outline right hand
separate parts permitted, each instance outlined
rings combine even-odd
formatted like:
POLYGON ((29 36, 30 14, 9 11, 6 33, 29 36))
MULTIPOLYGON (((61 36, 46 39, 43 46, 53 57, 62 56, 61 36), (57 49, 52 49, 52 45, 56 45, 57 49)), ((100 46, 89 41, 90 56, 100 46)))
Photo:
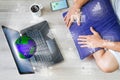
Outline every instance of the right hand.
POLYGON ((94 30, 93 27, 90 27, 90 31, 94 34, 92 35, 83 35, 79 36, 78 40, 78 44, 81 44, 81 47, 96 48, 101 47, 102 49, 105 44, 105 40, 102 39, 99 33, 94 30))
POLYGON ((80 25, 80 18, 81 12, 80 14, 80 10, 81 9, 77 8, 75 5, 71 7, 68 12, 64 19, 65 23, 69 29, 69 27, 70 27, 74 20, 74 19, 78 19, 76 20, 78 25, 80 25))

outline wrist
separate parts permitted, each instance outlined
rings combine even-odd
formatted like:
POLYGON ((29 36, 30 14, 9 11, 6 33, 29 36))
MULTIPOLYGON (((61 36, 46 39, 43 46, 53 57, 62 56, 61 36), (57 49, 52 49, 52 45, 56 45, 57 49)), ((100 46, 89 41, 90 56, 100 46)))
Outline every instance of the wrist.
POLYGON ((103 40, 102 38, 101 42, 101 46, 99 47, 103 48, 106 48, 107 40, 103 40))
POLYGON ((74 7, 77 9, 80 9, 82 6, 78 3, 74 3, 74 7))
POLYGON ((80 9, 82 6, 86 4, 89 0, 74 0, 74 5, 75 7, 80 9))
POLYGON ((102 48, 108 48, 108 46, 112 46, 110 45, 114 46, 114 43, 108 40, 103 40, 102 48))

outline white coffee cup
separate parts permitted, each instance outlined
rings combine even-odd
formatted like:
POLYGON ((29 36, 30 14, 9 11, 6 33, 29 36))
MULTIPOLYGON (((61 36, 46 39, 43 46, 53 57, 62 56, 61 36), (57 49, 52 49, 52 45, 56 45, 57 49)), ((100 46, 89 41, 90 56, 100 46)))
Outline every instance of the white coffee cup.
POLYGON ((30 8, 31 11, 33 15, 38 16, 40 17, 41 15, 41 11, 43 8, 44 7, 40 4, 33 4, 30 8))

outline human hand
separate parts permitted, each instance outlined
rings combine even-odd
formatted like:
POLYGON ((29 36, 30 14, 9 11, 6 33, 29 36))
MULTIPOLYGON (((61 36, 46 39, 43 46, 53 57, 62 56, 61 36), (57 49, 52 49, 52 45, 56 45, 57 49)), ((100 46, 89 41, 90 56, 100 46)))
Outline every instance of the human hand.
POLYGON ((77 23, 79 26, 80 24, 80 17, 81 15, 79 7, 78 9, 77 6, 76 7, 75 5, 71 7, 68 12, 64 19, 66 26, 67 24, 68 29, 74 21, 75 19, 77 23))
POLYGON ((93 27, 90 27, 90 31, 94 34, 93 35, 79 36, 78 40, 78 44, 81 44, 81 48, 82 47, 94 48, 103 47, 104 43, 104 41, 99 34, 99 33, 94 30, 93 27))

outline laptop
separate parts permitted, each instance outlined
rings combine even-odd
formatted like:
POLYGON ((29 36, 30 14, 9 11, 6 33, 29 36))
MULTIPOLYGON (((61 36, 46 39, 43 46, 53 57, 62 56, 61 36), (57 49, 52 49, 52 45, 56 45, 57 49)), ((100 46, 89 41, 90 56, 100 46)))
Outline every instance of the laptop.
POLYGON ((49 67, 55 64, 62 62, 64 60, 59 48, 53 35, 50 29, 47 21, 42 21, 44 22, 39 23, 28 28, 24 29, 19 32, 15 30, 9 28, 5 26, 2 26, 2 29, 5 35, 6 39, 8 43, 14 59, 17 66, 17 68, 20 74, 24 74, 35 73, 35 72, 34 68, 40 68, 38 69, 45 67, 49 67), (34 56, 28 59, 24 59, 20 58, 19 53, 15 44, 15 42, 20 36, 24 36, 22 35, 27 36, 28 36, 32 38, 35 42, 37 46, 36 52, 35 52, 34 56))

